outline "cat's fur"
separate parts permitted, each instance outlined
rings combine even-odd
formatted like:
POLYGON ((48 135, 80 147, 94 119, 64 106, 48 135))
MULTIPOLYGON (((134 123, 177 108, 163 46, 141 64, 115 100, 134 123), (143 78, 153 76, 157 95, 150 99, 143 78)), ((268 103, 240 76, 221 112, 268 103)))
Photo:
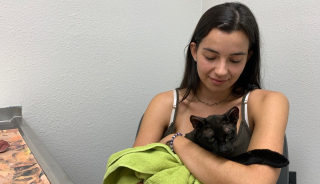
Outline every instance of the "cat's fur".
POLYGON ((262 164, 271 166, 277 168, 286 167, 289 163, 288 159, 282 155, 276 152, 266 149, 256 149, 239 155, 231 158, 228 158, 228 156, 233 150, 233 142, 235 141, 237 132, 237 122, 239 118, 239 111, 238 107, 233 107, 224 114, 220 115, 211 115, 206 118, 199 117, 191 115, 190 120, 194 128, 194 130, 189 133, 185 135, 185 137, 207 150, 222 157, 227 158, 233 161, 246 165, 257 164, 262 164))
POLYGON ((232 145, 235 140, 237 132, 237 122, 239 118, 239 110, 237 107, 233 107, 228 111, 224 114, 220 115, 211 115, 206 118, 199 117, 191 115, 190 120, 194 128, 194 130, 184 136, 187 138, 209 151, 223 157, 227 157, 229 153, 233 152, 233 145, 232 145))

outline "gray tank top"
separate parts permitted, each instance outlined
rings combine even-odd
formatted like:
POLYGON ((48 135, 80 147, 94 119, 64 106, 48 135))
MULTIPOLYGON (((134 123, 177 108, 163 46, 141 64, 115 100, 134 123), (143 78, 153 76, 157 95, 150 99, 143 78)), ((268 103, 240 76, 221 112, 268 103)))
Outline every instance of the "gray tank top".
MULTIPOLYGON (((242 99, 241 108, 241 120, 238 133, 235 141, 233 144, 234 150, 229 156, 230 157, 231 157, 247 152, 248 147, 251 139, 252 133, 252 132, 248 126, 248 123, 246 122, 245 115, 245 108, 246 98, 247 94, 251 91, 247 91, 249 92, 246 92, 242 99)), ((170 124, 166 131, 164 133, 162 137, 162 138, 170 134, 172 134, 176 133, 175 130, 175 122, 176 116, 178 109, 179 100, 176 100, 175 110, 173 118, 173 120, 170 124)), ((175 90, 177 99, 179 99, 179 94, 177 89, 175 90)))

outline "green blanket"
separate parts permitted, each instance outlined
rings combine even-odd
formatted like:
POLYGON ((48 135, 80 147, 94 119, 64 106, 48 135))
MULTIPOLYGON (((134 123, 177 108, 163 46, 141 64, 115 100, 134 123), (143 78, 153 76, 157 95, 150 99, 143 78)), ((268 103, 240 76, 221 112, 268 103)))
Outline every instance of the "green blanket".
POLYGON ((178 156, 171 151, 169 147, 163 144, 159 143, 153 143, 148 145, 140 147, 130 148, 120 151, 111 155, 108 161, 107 166, 106 175, 105 173, 103 184, 136 184, 142 181, 146 184, 166 184, 170 183, 179 184, 201 184, 190 172, 181 161, 178 156))

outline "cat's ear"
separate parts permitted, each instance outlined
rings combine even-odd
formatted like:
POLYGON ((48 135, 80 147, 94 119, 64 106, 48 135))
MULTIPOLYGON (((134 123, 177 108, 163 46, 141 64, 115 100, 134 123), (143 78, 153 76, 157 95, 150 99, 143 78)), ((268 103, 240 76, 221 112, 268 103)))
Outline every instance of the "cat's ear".
POLYGON ((237 122, 239 118, 239 108, 235 106, 233 107, 225 114, 229 121, 234 124, 237 124, 237 122))
POLYGON ((192 115, 190 117, 190 121, 192 124, 194 129, 200 129, 204 127, 205 123, 205 118, 199 117, 192 115))

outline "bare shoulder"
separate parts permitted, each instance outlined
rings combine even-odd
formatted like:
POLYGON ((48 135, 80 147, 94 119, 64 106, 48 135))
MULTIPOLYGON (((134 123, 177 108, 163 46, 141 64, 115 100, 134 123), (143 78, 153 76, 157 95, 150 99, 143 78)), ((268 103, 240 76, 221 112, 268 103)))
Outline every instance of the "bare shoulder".
POLYGON ((251 92, 249 98, 249 102, 251 106, 255 107, 255 109, 259 107, 260 108, 274 106, 279 106, 283 108, 289 107, 289 102, 286 96, 280 92, 274 91, 264 90, 260 89, 256 89, 251 92))
POLYGON ((280 92, 267 90, 261 89, 257 89, 252 91, 251 92, 250 96, 255 96, 259 98, 271 97, 284 98, 286 99, 286 96, 280 92))
POLYGON ((171 112, 173 104, 173 91, 171 90, 172 91, 163 92, 158 94, 152 99, 147 108, 144 114, 136 141, 135 142, 134 146, 139 146, 146 145, 150 143, 159 142, 165 130, 169 124, 171 112))
POLYGON ((168 91, 157 94, 151 101, 145 113, 146 116, 151 115, 157 114, 157 115, 162 117, 162 119, 167 119, 167 115, 170 115, 171 113, 172 108, 173 104, 173 91, 171 90, 172 91, 168 91))
POLYGON ((151 105, 151 103, 155 103, 159 105, 160 106, 164 105, 167 106, 170 104, 171 106, 173 103, 173 91, 171 90, 172 91, 168 91, 160 93, 155 96, 150 103, 151 105))

